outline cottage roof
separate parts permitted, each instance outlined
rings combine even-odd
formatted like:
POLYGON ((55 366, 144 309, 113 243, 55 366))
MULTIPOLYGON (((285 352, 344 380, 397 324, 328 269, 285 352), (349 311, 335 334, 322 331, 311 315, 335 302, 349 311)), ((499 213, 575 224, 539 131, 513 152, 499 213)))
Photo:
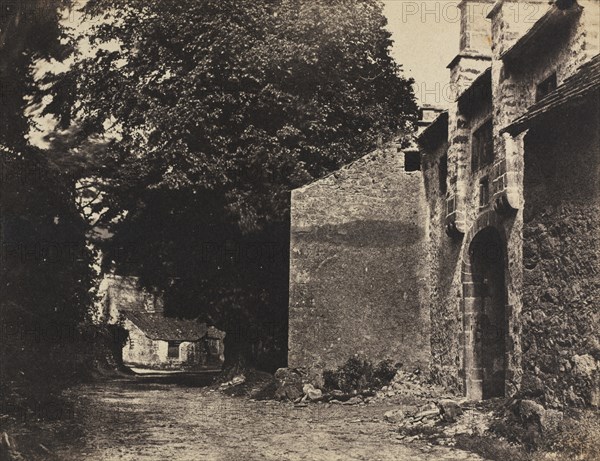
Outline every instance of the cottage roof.
POLYGON ((555 90, 551 92, 538 102, 529 107, 528 111, 501 131, 513 134, 517 134, 525 130, 534 122, 546 115, 554 112, 559 109, 581 104, 589 101, 589 96, 600 90, 600 53, 578 69, 575 74, 567 79, 555 90))
POLYGON ((224 333, 213 327, 207 327, 206 323, 202 323, 192 320, 183 320, 167 317, 159 313, 150 313, 130 311, 122 311, 123 315, 135 325, 149 338, 153 340, 196 341, 205 337, 222 339, 224 333))

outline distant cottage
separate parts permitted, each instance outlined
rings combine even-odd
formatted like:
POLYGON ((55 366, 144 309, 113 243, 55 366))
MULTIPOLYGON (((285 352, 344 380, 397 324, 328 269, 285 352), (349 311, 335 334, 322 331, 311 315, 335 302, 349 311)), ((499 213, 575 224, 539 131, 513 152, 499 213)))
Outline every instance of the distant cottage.
POLYGON ((105 277, 100 286, 100 292, 103 296, 99 313, 100 321, 112 324, 121 324, 128 332, 128 339, 122 350, 123 362, 127 367, 160 370, 198 371, 203 370, 220 370, 224 361, 224 341, 225 333, 211 326, 192 320, 181 320, 164 316, 163 302, 161 293, 151 293, 139 286, 137 277, 126 277, 110 274, 105 277))
POLYGON ((125 366, 167 370, 177 370, 220 369, 224 360, 223 339, 225 334, 213 327, 209 327, 205 324, 190 320, 181 320, 165 317, 161 314, 129 311, 123 311, 123 326, 130 333, 127 343, 123 349, 123 359, 125 366))

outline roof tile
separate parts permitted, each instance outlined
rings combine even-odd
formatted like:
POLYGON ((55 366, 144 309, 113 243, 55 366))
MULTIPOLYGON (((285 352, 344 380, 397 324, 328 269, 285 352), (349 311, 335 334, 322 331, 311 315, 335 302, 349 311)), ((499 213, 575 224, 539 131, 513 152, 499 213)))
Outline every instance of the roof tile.
POLYGON ((159 313, 151 313, 128 311, 122 311, 123 315, 145 333, 147 337, 153 340, 159 340, 192 341, 196 341, 206 336, 211 338, 218 337, 221 339, 225 335, 214 327, 207 327, 206 323, 202 323, 192 320, 183 320, 167 317, 159 313))

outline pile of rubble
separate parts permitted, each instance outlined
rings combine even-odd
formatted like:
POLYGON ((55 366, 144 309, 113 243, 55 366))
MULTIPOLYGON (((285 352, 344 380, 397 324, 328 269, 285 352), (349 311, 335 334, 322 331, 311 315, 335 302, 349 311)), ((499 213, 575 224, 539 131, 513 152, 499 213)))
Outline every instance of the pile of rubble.
POLYGON ((296 403, 300 403, 324 401, 335 404, 337 403, 350 405, 355 404, 368 403, 372 401, 388 399, 395 397, 399 398, 408 397, 412 400, 418 401, 444 398, 446 396, 442 387, 427 383, 419 369, 410 372, 402 370, 398 371, 390 383, 378 391, 367 390, 344 392, 337 390, 325 392, 311 384, 312 379, 301 369, 281 368, 275 374, 276 389, 273 396, 277 400, 287 400, 296 403))
POLYGON ((482 436, 487 432, 493 420, 493 412, 486 412, 481 409, 471 406, 464 400, 441 399, 419 406, 407 406, 386 412, 383 420, 395 425, 399 434, 398 439, 409 441, 424 438, 435 438, 440 445, 454 445, 455 436, 464 435, 475 435, 482 436))
POLYGON ((439 422, 453 423, 457 421, 460 416, 464 414, 463 408, 459 402, 448 399, 444 399, 419 406, 414 405, 412 406, 408 405, 401 408, 389 411, 384 414, 384 420, 393 423, 398 424, 399 428, 412 427, 417 425, 426 426, 432 426, 439 422))
POLYGON ((440 386, 429 383, 418 369, 413 372, 399 371, 388 386, 383 387, 376 395, 376 399, 398 400, 400 403, 397 409, 389 411, 384 414, 384 420, 395 425, 399 433, 398 439, 418 439, 429 435, 438 439, 439 443, 452 445, 454 437, 461 435, 483 435, 489 428, 493 419, 493 412, 480 408, 465 399, 457 399, 446 391, 440 386))
POLYGON ((373 397, 375 393, 369 390, 346 392, 335 390, 325 392, 311 383, 311 378, 301 369, 282 368, 277 370, 274 376, 275 380, 275 388, 273 398, 282 401, 290 401, 298 405, 303 406, 311 402, 327 402, 332 404, 353 405, 365 404, 373 397))
POLYGON ((394 397, 412 397, 418 399, 432 399, 444 395, 444 390, 442 387, 428 383, 424 378, 420 370, 417 369, 412 372, 408 372, 403 370, 399 370, 388 386, 384 386, 381 390, 376 393, 376 399, 382 399, 394 397))

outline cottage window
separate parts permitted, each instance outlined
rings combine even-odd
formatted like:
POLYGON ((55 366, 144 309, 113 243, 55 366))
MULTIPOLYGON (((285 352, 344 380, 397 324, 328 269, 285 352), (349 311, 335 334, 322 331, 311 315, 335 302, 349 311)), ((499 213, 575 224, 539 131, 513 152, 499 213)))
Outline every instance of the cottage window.
POLYGON ((486 166, 492 163, 494 157, 493 134, 493 128, 492 121, 490 120, 485 123, 473 133, 472 142, 472 171, 477 171, 486 166))
POLYGON ((557 76, 555 72, 553 74, 537 85, 536 92, 536 102, 542 99, 557 88, 557 76))
POLYGON ((180 356, 180 347, 181 341, 168 341, 168 358, 174 358, 178 359, 180 356))

